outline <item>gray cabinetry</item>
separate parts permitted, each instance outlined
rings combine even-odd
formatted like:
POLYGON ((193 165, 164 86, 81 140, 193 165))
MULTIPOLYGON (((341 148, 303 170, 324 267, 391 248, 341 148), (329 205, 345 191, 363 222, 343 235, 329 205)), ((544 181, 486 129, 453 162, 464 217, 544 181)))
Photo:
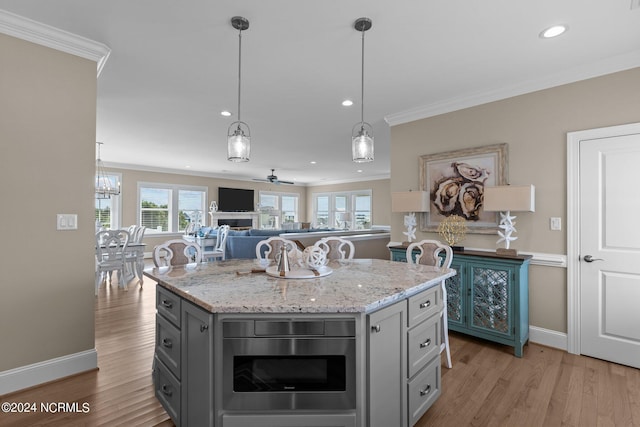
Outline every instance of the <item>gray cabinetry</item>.
POLYGON ((214 426, 213 386, 213 315, 157 285, 156 302, 156 341, 153 373, 155 394, 176 426, 214 426))
POLYGON ((404 300, 393 305, 370 314, 367 320, 367 325, 369 333, 368 344, 368 367, 367 372, 368 382, 367 386, 368 396, 368 427, 406 426, 406 395, 404 391, 406 374, 406 324, 407 302, 404 300))
POLYGON ((214 385, 213 371, 214 367, 213 347, 214 343, 213 336, 213 314, 209 313, 189 302, 185 301, 182 304, 182 351, 181 355, 182 367, 181 383, 182 387, 181 397, 182 419, 182 424, 186 426, 214 426, 214 421, 213 389, 214 385))
POLYGON ((440 343, 442 343, 440 313, 443 307, 441 287, 435 286, 425 291, 368 315, 367 322, 369 337, 367 344, 368 358, 367 379, 368 377, 368 427, 413 426, 440 395, 441 389, 440 343))

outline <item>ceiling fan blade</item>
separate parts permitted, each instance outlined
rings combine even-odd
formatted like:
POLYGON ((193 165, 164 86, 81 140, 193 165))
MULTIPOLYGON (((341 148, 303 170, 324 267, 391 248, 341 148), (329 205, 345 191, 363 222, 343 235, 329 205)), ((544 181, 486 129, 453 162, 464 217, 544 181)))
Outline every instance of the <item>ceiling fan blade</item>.
POLYGON ((267 179, 263 179, 253 178, 252 180, 256 181, 265 182, 271 182, 271 181, 267 179))
POLYGON ((278 180, 278 183, 285 184, 294 184, 294 182, 288 181, 284 181, 280 180, 279 182, 278 180))

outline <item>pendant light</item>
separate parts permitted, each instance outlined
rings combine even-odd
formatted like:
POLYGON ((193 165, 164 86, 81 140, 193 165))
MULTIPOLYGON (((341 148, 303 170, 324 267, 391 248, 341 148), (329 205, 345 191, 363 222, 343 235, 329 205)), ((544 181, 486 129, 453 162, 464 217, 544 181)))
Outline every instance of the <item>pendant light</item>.
POLYGON ((109 199, 113 195, 120 195, 120 181, 115 186, 110 180, 105 171, 100 155, 100 148, 103 143, 101 142, 96 142, 98 150, 98 153, 96 161, 96 174, 95 189, 96 199, 109 199))
POLYGON ((372 25, 372 21, 368 18, 363 17, 355 20, 354 28, 362 33, 362 56, 361 89, 361 121, 355 125, 352 131, 352 158, 354 162, 359 163, 374 161, 374 139, 371 125, 364 121, 364 40, 365 32, 370 29, 372 25))
POLYGON ((245 162, 249 161, 250 151, 250 130, 248 125, 241 121, 241 51, 242 31, 249 29, 249 21, 243 17, 236 16, 231 19, 232 26, 239 31, 238 81, 238 101, 237 120, 229 126, 227 138, 228 146, 228 160, 234 162, 245 162))

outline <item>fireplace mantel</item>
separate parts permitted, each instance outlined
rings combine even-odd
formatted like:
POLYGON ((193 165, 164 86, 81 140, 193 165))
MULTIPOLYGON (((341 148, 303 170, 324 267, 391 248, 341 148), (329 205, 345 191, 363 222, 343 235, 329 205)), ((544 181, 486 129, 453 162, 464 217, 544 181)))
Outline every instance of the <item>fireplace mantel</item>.
POLYGON ((209 212, 211 226, 216 227, 218 226, 218 219, 251 219, 252 223, 252 228, 259 228, 258 222, 259 218, 259 212, 225 212, 219 211, 213 212, 209 212))

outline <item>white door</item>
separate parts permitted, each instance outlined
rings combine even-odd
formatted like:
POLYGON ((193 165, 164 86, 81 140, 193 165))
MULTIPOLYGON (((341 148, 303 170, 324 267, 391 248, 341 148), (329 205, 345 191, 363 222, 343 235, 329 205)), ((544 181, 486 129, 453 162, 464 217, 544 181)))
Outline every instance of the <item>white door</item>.
POLYGON ((629 134, 595 138, 580 141, 580 266, 580 353, 586 355, 622 364, 640 368, 640 134, 629 134))

